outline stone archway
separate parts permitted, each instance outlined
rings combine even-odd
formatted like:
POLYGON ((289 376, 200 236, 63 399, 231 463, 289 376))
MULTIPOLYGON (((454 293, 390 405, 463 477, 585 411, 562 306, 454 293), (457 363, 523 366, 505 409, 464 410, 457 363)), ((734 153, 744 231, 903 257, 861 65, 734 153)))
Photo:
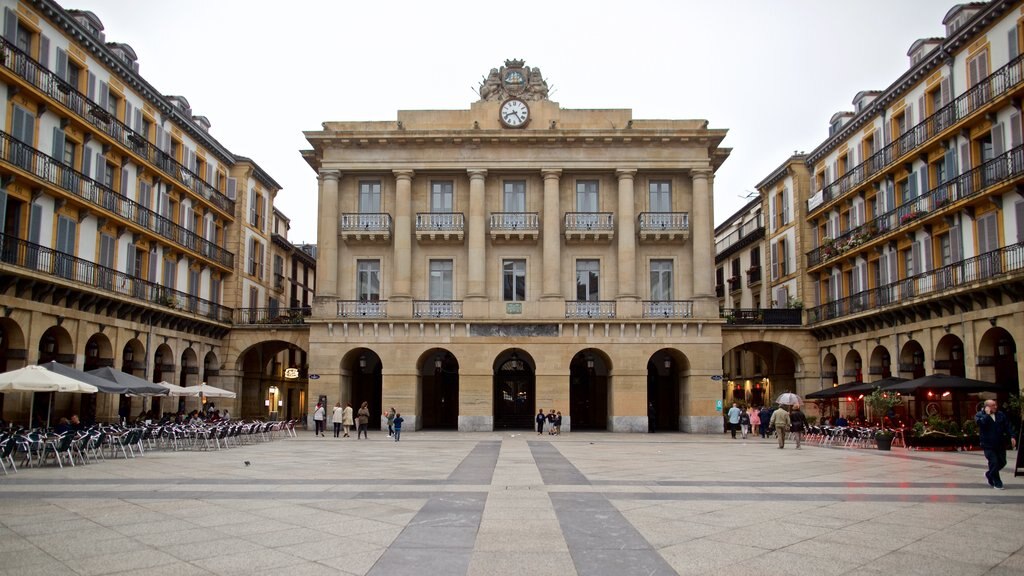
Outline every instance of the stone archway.
MULTIPOLYGON (((374 350, 367 348, 355 348, 345 355, 341 361, 342 384, 341 397, 342 404, 351 403, 355 414, 364 401, 368 404, 369 413, 368 430, 381 430, 381 415, 383 411, 383 363, 381 358, 374 350)), ((422 422, 418 421, 420 415, 409 415, 403 428, 416 429, 422 428, 422 422)), ((334 401, 328 398, 328 404, 333 407, 334 401)))
POLYGON ((945 334, 936 345, 934 356, 934 371, 944 373, 955 376, 966 377, 966 370, 964 356, 964 346, 962 340, 954 334, 945 334))
POLYGON ((24 333, 20 326, 14 321, 9 318, 0 318, 0 373, 24 367, 27 356, 27 350, 24 333))
POLYGON ((493 367, 493 430, 524 430, 533 428, 536 409, 536 383, 534 358, 521 349, 506 349, 496 356, 493 367))
POLYGON ((434 348, 423 353, 417 361, 417 368, 421 389, 418 415, 422 420, 421 429, 458 429, 459 421, 459 362, 451 352, 442 348, 434 348))
POLYGON ((681 429, 681 414, 684 382, 683 375, 689 371, 688 359, 680 351, 673 349, 662 349, 650 356, 647 365, 647 406, 648 432, 677 431, 681 429))
POLYGON ((891 367, 891 357, 887 348, 877 344, 871 352, 869 363, 869 375, 872 381, 879 379, 888 378, 892 376, 891 367))
MULTIPOLYGON (((234 391, 237 395, 232 416, 247 419, 300 419, 306 416, 308 387, 307 352, 290 341, 284 340, 257 341, 240 352, 237 358, 236 367, 241 379, 234 391)), ((204 367, 219 374, 219 362, 212 350, 204 358, 204 367)), ((331 407, 338 399, 329 399, 331 407)), ((224 388, 233 388, 222 382, 224 388)))
POLYGON ((75 354, 73 341, 67 330, 60 326, 51 326, 41 336, 38 343, 38 364, 43 364, 47 362, 54 361, 74 368, 75 354))
POLYGON ((612 366, 610 359, 603 351, 595 348, 587 348, 575 354, 570 363, 569 416, 563 419, 563 428, 575 430, 607 430, 609 426, 609 392, 611 384, 612 366))
POLYGON ((863 382, 863 365, 861 356, 859 352, 855 350, 849 350, 844 360, 843 373, 842 379, 844 383, 851 382, 863 382))
POLYGON ((96 333, 91 336, 86 343, 85 352, 84 370, 88 371, 102 367, 112 367, 114 364, 114 357, 113 348, 108 337, 101 333, 96 333))
POLYGON ((1018 391, 1020 387, 1016 357, 1016 344, 1012 335, 1002 327, 992 327, 985 332, 979 342, 977 356, 978 379, 999 383, 1014 391, 1018 391))
POLYGON ((899 367, 900 377, 919 378, 925 376, 926 372, 925 365, 925 354, 921 344, 914 340, 908 340, 901 349, 899 361, 899 367))

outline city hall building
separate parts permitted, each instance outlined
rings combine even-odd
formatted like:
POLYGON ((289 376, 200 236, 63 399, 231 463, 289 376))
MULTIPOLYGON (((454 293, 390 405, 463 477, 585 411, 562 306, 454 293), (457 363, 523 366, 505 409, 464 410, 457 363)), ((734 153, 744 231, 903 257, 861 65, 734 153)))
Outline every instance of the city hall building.
POLYGON ((515 59, 489 73, 469 109, 400 111, 392 121, 324 121, 322 129, 304 133, 312 148, 302 153, 319 177, 318 287, 310 323, 309 408, 318 401, 369 404, 374 427, 383 409, 393 406, 404 415, 407 428, 476 431, 529 428, 538 410, 562 412, 564 430, 646 431, 654 429, 705 432, 721 431, 722 322, 714 287, 712 182, 730 150, 719 147, 727 131, 709 128, 707 120, 642 120, 626 109, 573 110, 551 100, 541 71, 515 59))

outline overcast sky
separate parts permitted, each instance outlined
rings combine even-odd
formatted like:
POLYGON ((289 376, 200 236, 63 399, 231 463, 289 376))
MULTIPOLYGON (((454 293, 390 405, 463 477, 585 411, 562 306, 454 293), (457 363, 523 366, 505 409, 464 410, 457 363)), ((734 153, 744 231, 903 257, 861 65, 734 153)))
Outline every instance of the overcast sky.
POLYGON ((91 10, 104 22, 107 41, 128 42, 138 53, 142 75, 161 93, 185 95, 196 114, 210 118, 212 134, 234 153, 250 157, 283 186, 275 205, 292 219, 291 241, 316 242, 316 178, 298 151, 309 147, 301 133, 333 120, 394 120, 399 109, 468 109, 481 77, 510 57, 540 68, 552 89, 551 98, 565 108, 632 108, 634 118, 708 119, 711 127, 729 129, 724 145, 734 149, 715 179, 715 219, 718 224, 747 202, 746 194, 794 151, 810 151, 827 136, 827 123, 833 112, 852 109, 852 97, 860 90, 885 88, 908 68, 907 50, 916 39, 944 35, 941 19, 954 3, 940 0, 791 0, 576 2, 535 1, 453 2, 198 0, 155 1, 123 0, 61 0, 63 7, 91 10))

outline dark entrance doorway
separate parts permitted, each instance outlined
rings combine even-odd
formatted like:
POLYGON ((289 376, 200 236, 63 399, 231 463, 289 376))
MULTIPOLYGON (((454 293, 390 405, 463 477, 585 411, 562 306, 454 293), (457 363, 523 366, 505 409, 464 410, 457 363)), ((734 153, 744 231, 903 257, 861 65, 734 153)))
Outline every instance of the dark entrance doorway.
POLYGON ((535 376, 531 363, 520 357, 517 351, 512 351, 505 359, 500 360, 494 375, 494 430, 523 430, 532 429, 535 409, 535 376))
POLYGON ((586 350, 576 354, 570 364, 570 429, 574 431, 585 430, 606 430, 608 426, 607 416, 608 394, 608 366, 602 355, 592 350, 586 350))
POLYGON ((648 432, 679 431, 679 362, 673 359, 669 353, 662 351, 652 356, 648 363, 647 387, 648 411, 648 432))
POLYGON ((355 359, 351 372, 351 392, 350 397, 354 414, 357 414, 363 402, 368 402, 369 415, 368 430, 381 430, 382 398, 382 361, 373 351, 363 349, 355 359))
POLYGON ((421 368, 423 429, 458 429, 459 401, 459 365, 457 360, 450 352, 443 350, 434 350, 424 356, 421 368))

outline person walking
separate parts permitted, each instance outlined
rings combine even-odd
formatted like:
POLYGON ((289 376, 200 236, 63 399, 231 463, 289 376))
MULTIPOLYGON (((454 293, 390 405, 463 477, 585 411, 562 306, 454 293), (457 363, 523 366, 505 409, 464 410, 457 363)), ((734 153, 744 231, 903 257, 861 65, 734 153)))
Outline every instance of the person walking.
POLYGON ((991 488, 1002 490, 1004 486, 999 474, 1000 470, 1006 466, 1007 462, 1006 448, 1008 444, 1016 448, 1016 441, 1012 436, 1008 419, 1005 413, 998 410, 997 401, 989 399, 985 401, 983 409, 976 414, 975 419, 979 429, 980 445, 988 462, 988 471, 984 474, 991 488))
POLYGON ((394 428, 393 424, 396 417, 397 413, 394 407, 391 407, 389 411, 384 414, 384 415, 387 420, 388 428, 388 436, 391 437, 394 435, 394 428))
POLYGON ((739 427, 741 411, 737 404, 734 402, 728 412, 728 419, 731 436, 734 440, 736 437, 736 432, 739 427))
POLYGON ((760 436, 763 438, 768 438, 768 428, 770 424, 770 420, 772 415, 772 410, 766 405, 761 407, 759 412, 760 428, 760 436))
POLYGON ((555 433, 554 431, 556 418, 555 410, 552 408, 547 416, 547 428, 549 436, 555 433))
POLYGON ((335 438, 339 438, 341 430, 343 419, 344 410, 340 401, 336 403, 336 404, 333 410, 332 419, 335 438))
POLYGON ((400 441, 400 437, 402 426, 404 422, 404 418, 401 417, 400 413, 396 412, 393 421, 393 431, 394 441, 396 442, 400 441))
POLYGON ((780 405, 778 409, 771 415, 770 422, 770 426, 774 428, 777 434, 778 440, 778 449, 784 449, 786 433, 789 429, 791 424, 790 415, 788 410, 784 406, 780 405))
POLYGON ((556 414, 554 429, 555 431, 555 435, 560 435, 560 429, 562 425, 562 420, 563 418, 559 410, 556 414))
POLYGON ((739 424, 741 429, 742 439, 746 439, 751 426, 750 414, 745 410, 741 412, 739 424))
POLYGON ((346 403, 346 406, 343 412, 342 420, 342 424, 344 428, 344 432, 343 437, 347 438, 350 437, 349 432, 354 423, 353 416, 353 409, 351 403, 346 403))
POLYGON ((802 438, 807 428, 807 420, 805 415, 800 409, 800 405, 798 404, 793 406, 793 408, 790 414, 790 428, 797 450, 801 449, 801 444, 802 438))
POLYGON ((759 411, 756 407, 751 407, 749 410, 749 415, 751 430, 754 435, 758 434, 760 429, 761 423, 759 411))
POLYGON ((546 417, 544 413, 542 408, 540 408, 537 415, 535 419, 537 434, 542 435, 543 433, 544 425, 546 421, 546 417))
POLYGON ((325 408, 321 403, 317 403, 313 418, 315 426, 315 436, 319 436, 323 435, 324 430, 325 408))
POLYGON ((364 437, 368 440, 368 425, 369 415, 368 402, 364 401, 358 411, 357 418, 357 439, 364 437))

